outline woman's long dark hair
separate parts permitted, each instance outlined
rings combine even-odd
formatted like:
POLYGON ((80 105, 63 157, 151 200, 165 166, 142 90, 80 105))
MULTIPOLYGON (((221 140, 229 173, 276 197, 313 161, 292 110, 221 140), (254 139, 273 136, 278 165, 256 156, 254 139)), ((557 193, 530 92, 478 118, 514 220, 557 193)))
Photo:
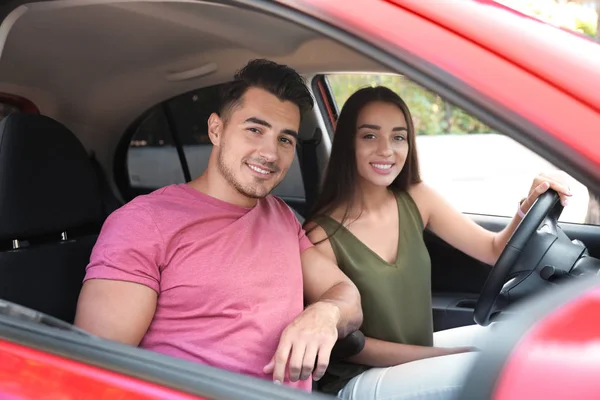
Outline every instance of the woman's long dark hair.
POLYGON ((359 114, 368 104, 375 102, 383 102, 397 106, 403 112, 407 125, 407 139, 409 148, 405 164, 400 174, 391 184, 389 188, 396 192, 406 190, 411 185, 421 182, 416 147, 416 141, 413 122, 408 106, 396 93, 384 86, 362 88, 350 96, 344 105, 338 119, 335 130, 330 158, 326 172, 317 201, 310 211, 306 219, 307 223, 320 216, 329 215, 343 205, 346 205, 344 215, 340 224, 344 224, 355 204, 358 185, 358 173, 356 159, 356 146, 357 122, 359 114))

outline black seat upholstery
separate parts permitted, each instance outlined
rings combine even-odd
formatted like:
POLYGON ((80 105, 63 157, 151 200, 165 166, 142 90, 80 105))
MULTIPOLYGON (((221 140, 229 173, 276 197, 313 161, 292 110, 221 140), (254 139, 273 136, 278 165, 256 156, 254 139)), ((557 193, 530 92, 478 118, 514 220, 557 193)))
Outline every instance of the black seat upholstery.
POLYGON ((11 115, 0 121, 0 298, 40 311, 68 322, 73 322, 78 297, 86 267, 103 219, 102 204, 96 174, 84 147, 67 128, 50 118, 40 115, 19 113, 11 115))

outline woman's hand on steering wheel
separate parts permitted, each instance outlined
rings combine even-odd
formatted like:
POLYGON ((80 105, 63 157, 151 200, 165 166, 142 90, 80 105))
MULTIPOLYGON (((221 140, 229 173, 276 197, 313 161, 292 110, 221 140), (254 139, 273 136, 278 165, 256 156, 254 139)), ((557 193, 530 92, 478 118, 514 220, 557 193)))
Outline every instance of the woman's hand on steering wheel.
POLYGON ((528 195, 520 204, 521 212, 526 214, 538 197, 549 189, 555 190, 559 195, 562 206, 566 207, 568 203, 568 198, 572 196, 568 183, 569 177, 564 171, 551 171, 550 172, 538 174, 534 179, 528 195))

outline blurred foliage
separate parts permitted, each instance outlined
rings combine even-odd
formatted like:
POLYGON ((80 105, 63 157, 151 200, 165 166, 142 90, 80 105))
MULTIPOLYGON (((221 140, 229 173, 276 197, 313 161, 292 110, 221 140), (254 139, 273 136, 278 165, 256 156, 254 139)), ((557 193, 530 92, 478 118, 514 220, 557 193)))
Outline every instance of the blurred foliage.
POLYGON ((337 74, 326 76, 331 87, 339 111, 350 95, 359 89, 368 86, 385 86, 396 92, 407 104, 411 112, 417 135, 458 134, 479 133, 489 133, 493 131, 480 121, 469 115, 462 110, 448 103, 438 95, 425 89, 419 85, 402 76, 394 75, 370 74, 337 74))
POLYGON ((580 0, 576 1, 560 0, 496 0, 498 2, 525 14, 535 17, 550 24, 581 33, 590 37, 598 36, 598 25, 599 21, 598 14, 600 7, 600 0, 580 0))

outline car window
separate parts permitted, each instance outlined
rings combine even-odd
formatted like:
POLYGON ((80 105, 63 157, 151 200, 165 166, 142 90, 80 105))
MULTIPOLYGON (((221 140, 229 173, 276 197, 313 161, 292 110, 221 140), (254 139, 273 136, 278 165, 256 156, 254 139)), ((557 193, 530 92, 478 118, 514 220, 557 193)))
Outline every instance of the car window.
MULTIPOLYGON (((207 120, 211 113, 218 109, 218 94, 219 86, 212 86, 180 95, 154 107, 146 113, 137 126, 129 144, 126 163, 130 187, 136 189, 136 193, 148 192, 167 185, 186 182, 176 144, 180 141, 192 180, 202 174, 208 165, 208 159, 212 148, 207 129, 207 120)), ((305 195, 299 162, 297 154, 285 178, 278 187, 274 189, 273 194, 285 198, 303 199, 305 195)))
MULTIPOLYGON (((514 216, 520 199, 527 195, 533 179, 539 172, 557 169, 552 164, 512 139, 495 131, 461 109, 449 103, 439 96, 402 76, 371 74, 333 74, 325 77, 339 111, 349 96, 361 87, 376 85, 384 85, 398 93, 407 104, 411 112, 417 136, 417 146, 422 179, 438 191, 462 212, 498 216, 514 216)), ((573 197, 561 215, 560 221, 577 223, 600 224, 598 203, 595 197, 590 195, 584 185, 572 178, 571 187, 573 197)))

